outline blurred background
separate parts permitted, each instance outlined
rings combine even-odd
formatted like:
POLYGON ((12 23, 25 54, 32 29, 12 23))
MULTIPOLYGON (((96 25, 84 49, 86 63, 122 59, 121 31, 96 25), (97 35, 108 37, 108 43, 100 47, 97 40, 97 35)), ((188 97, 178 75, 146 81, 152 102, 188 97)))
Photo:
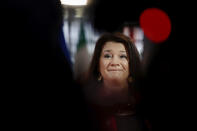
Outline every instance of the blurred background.
POLYGON ((100 35, 105 32, 121 32, 130 37, 135 44, 140 54, 141 60, 143 61, 143 65, 144 70, 145 70, 155 51, 158 45, 155 44, 148 39, 144 34, 143 30, 140 26, 139 20, 142 13, 145 9, 152 8, 157 8, 162 10, 168 14, 171 11, 168 5, 166 6, 167 1, 157 0, 151 0, 147 1, 143 0, 136 1, 132 0, 119 0, 115 1, 111 0, 61 0, 62 5, 64 14, 64 21, 63 30, 65 41, 68 51, 70 55, 69 58, 76 78, 82 73, 86 71, 89 65, 94 49, 95 44, 100 35))

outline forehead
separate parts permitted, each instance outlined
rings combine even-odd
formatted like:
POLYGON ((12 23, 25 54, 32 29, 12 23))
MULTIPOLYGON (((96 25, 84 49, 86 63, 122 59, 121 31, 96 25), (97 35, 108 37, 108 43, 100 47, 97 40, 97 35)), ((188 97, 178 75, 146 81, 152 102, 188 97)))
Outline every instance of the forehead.
POLYGON ((116 42, 106 42, 104 46, 103 47, 102 51, 108 50, 117 51, 126 51, 125 47, 122 43, 116 42))

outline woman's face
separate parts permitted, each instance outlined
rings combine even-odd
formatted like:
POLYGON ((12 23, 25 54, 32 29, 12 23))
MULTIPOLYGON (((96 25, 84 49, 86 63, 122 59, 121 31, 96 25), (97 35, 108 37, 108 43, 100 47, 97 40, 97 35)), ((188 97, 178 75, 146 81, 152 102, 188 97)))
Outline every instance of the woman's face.
POLYGON ((129 75, 129 67, 128 56, 125 48, 123 44, 122 43, 112 42, 106 42, 106 43, 103 48, 101 53, 100 60, 99 65, 100 63, 100 69, 99 69, 104 81, 116 81, 121 82, 127 80, 127 79, 129 75))

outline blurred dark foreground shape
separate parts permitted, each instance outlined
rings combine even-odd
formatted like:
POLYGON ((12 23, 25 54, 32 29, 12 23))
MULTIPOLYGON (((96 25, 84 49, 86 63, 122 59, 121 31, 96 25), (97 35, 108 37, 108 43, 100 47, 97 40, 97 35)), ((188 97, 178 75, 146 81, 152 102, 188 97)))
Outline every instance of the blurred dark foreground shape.
POLYGON ((6 127, 6 129, 15 129, 24 130, 39 129, 46 130, 50 129, 55 130, 65 129, 76 130, 79 128, 83 130, 88 130, 87 121, 85 116, 86 112, 85 105, 80 89, 73 80, 72 71, 68 62, 61 49, 59 38, 63 22, 61 6, 60 2, 57 0, 19 0, 15 1, 11 0, 1 1, 0 9, 1 15, 0 27, 1 37, 1 58, 1 117, 2 125, 6 127))

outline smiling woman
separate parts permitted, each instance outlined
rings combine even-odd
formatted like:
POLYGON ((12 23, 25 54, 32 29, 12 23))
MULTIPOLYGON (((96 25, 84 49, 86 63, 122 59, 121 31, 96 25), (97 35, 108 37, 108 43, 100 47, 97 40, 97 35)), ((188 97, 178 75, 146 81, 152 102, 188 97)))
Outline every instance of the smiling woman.
POLYGON ((96 122, 97 128, 101 131, 126 131, 130 130, 135 131, 142 131, 144 126, 143 127, 143 122, 140 122, 137 111, 138 100, 135 95, 138 94, 137 87, 138 89, 137 83, 141 73, 140 65, 141 67, 140 61, 139 54, 135 46, 128 37, 120 33, 113 33, 115 34, 106 33, 101 36, 96 43, 94 52, 90 66, 86 81, 84 85, 84 89, 87 100, 91 113, 90 117, 96 122))
POLYGON ((115 42, 106 42, 101 53, 100 61, 99 66, 100 64, 100 71, 101 75, 103 78, 104 85, 107 85, 107 87, 115 87, 112 85, 117 84, 115 85, 119 84, 120 87, 123 86, 127 87, 127 80, 129 73, 128 61, 127 56, 126 50, 123 44, 115 42))

